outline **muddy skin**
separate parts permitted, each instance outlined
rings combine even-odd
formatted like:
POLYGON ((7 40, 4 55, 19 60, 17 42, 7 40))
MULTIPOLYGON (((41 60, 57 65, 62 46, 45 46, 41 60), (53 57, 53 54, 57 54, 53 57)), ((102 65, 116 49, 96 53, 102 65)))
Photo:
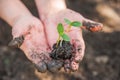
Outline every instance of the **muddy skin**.
POLYGON ((24 40, 24 37, 22 36, 14 38, 11 42, 10 40, 10 44, 9 42, 8 46, 13 47, 17 47, 17 48, 21 46, 24 40))
POLYGON ((54 73, 55 72, 59 71, 63 66, 63 61, 57 60, 51 60, 48 64, 47 62, 47 66, 49 71, 54 73))
POLYGON ((53 45, 53 49, 51 53, 50 52, 50 57, 53 59, 58 60, 62 60, 71 59, 73 51, 74 53, 75 51, 75 50, 73 46, 72 44, 71 46, 71 43, 67 41, 62 40, 64 41, 59 41, 58 46, 56 43, 53 45))
POLYGON ((68 60, 67 59, 64 63, 64 70, 67 72, 71 72, 71 70, 70 61, 68 60))
POLYGON ((47 67, 45 62, 39 62, 39 64, 34 64, 38 71, 42 73, 45 73, 47 71, 47 67))
POLYGON ((92 32, 101 31, 102 30, 102 26, 101 25, 103 24, 98 23, 94 23, 83 21, 83 27, 84 25, 86 29, 92 32))

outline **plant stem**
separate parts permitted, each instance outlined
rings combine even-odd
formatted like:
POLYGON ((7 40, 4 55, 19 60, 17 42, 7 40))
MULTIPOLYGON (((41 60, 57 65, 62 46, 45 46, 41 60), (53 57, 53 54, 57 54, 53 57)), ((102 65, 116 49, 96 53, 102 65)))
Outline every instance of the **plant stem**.
POLYGON ((57 47, 60 40, 60 34, 59 37, 58 36, 56 47, 57 47))
POLYGON ((67 32, 69 32, 72 26, 70 25, 69 25, 66 31, 67 32))
POLYGON ((61 40, 60 43, 60 47, 62 47, 62 41, 64 40, 61 40))

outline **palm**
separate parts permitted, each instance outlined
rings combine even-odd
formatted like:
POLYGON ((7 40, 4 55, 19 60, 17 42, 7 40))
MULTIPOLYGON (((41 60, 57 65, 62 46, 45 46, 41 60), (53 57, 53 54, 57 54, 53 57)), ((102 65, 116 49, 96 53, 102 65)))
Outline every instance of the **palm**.
POLYGON ((24 41, 22 45, 20 47, 24 52, 28 59, 32 61, 38 68, 41 72, 45 72, 47 68, 46 65, 47 63, 50 59, 48 53, 49 50, 47 49, 49 49, 47 44, 45 36, 43 27, 40 21, 41 20, 36 19, 38 18, 33 17, 31 18, 25 18, 21 19, 17 22, 16 23, 13 28, 12 31, 13 37, 15 37, 13 38, 18 37, 22 35, 24 36, 24 41))

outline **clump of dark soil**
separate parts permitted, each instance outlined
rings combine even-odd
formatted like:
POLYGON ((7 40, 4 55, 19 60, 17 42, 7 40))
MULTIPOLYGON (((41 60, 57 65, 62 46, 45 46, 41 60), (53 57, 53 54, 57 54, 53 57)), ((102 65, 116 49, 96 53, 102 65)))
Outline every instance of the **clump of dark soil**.
POLYGON ((50 52, 50 57, 57 60, 62 59, 62 60, 71 59, 73 51, 74 52, 75 51, 73 45, 68 41, 61 40, 57 43, 59 44, 55 43, 53 46, 53 49, 51 53, 50 52))

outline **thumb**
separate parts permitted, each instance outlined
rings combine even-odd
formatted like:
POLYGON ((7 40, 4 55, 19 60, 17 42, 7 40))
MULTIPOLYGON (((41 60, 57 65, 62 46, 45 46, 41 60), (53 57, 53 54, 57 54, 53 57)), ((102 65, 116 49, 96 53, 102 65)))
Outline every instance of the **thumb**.
POLYGON ((92 32, 97 32, 102 30, 103 26, 103 24, 101 23, 96 22, 85 18, 84 19, 82 22, 83 26, 81 27, 84 29, 86 29, 92 32))

